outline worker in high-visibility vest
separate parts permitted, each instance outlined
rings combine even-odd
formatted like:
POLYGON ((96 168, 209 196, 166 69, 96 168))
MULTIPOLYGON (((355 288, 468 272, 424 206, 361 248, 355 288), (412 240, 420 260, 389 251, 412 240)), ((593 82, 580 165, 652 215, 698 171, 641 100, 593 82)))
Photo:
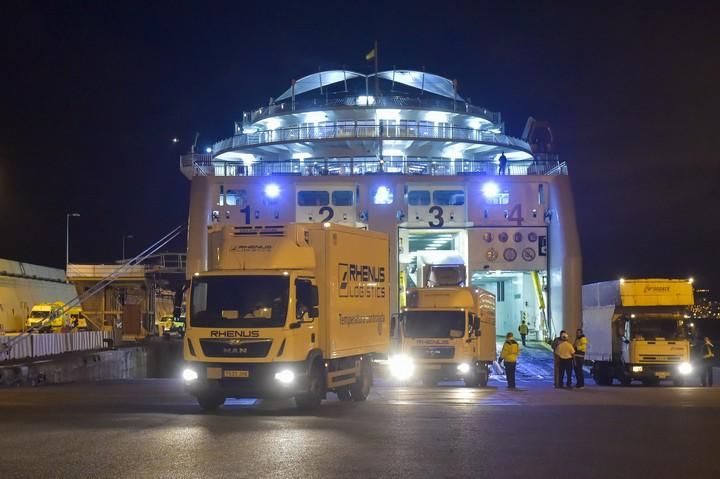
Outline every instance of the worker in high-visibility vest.
POLYGON ((520 333, 522 345, 526 347, 526 338, 529 331, 529 329, 527 325, 525 320, 523 319, 520 324, 518 328, 519 333, 520 333))
POLYGON ((520 348, 517 342, 514 340, 513 333, 508 332, 506 336, 506 340, 502 348, 498 362, 500 363, 504 362, 508 389, 516 389, 515 375, 517 359, 519 354, 520 348))
POLYGON ((703 387, 707 386, 712 388, 713 384, 713 371, 712 371, 714 359, 714 346, 709 337, 704 337, 704 343, 701 349, 701 353, 703 354, 703 363, 701 373, 701 383, 703 387))
POLYGON ((576 378, 576 388, 584 388, 584 376, 583 367, 585 358, 585 354, 587 350, 588 339, 583 333, 582 329, 577 329, 576 334, 576 338, 574 344, 575 351, 574 360, 574 370, 576 378))

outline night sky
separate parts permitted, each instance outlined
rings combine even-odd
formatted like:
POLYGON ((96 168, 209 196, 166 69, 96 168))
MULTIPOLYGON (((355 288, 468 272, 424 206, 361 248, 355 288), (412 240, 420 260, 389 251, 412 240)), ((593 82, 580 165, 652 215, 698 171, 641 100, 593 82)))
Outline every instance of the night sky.
MULTIPOLYGON (((460 94, 471 97, 474 103, 502 113, 508 134, 519 137, 528 115, 551 122, 561 157, 569 164, 583 249, 585 282, 625 277, 695 277, 698 285, 720 296, 720 154, 720 2, 636 2, 630 7, 614 2, 578 2, 572 7, 534 2, 338 2, 319 4, 307 2, 86 2, 18 2, 0 7, 2 45, 0 51, 0 257, 59 267, 65 264, 65 212, 79 211, 71 226, 71 262, 110 262, 121 257, 122 235, 132 234, 127 251, 135 253, 187 219, 189 183, 178 170, 178 155, 188 149, 196 130, 201 148, 232 134, 233 121, 286 90, 291 80, 319 70, 344 67, 369 72, 364 56, 378 39, 380 68, 422 69, 459 80, 460 94)), ((184 241, 178 241, 172 249, 184 250, 184 241)))

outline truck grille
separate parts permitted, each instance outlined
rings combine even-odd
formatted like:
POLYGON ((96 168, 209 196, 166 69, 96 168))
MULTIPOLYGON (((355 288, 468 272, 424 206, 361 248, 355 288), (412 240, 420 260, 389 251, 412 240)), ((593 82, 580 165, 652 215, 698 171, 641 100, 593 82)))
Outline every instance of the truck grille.
POLYGON ((640 363, 676 363, 681 361, 682 359, 681 355, 652 355, 640 354, 640 363))
POLYGON ((451 346, 424 346, 420 347, 412 347, 412 355, 419 359, 449 359, 454 357, 454 352, 455 348, 451 346))
POLYGON ((254 358, 267 357, 272 343, 272 339, 248 340, 226 339, 200 339, 200 344, 205 356, 210 357, 254 358))

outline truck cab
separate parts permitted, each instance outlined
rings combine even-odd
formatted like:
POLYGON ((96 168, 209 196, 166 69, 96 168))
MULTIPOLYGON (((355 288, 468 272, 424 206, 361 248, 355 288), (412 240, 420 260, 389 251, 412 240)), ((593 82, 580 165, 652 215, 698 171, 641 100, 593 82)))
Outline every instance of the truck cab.
POLYGON ((408 291, 407 304, 400 317, 399 325, 400 351, 390 358, 390 371, 394 377, 406 380, 417 376, 425 385, 434 385, 443 380, 463 380, 468 387, 486 386, 489 378, 489 368, 495 357, 495 298, 490 292, 477 288, 455 287, 416 288, 408 291))

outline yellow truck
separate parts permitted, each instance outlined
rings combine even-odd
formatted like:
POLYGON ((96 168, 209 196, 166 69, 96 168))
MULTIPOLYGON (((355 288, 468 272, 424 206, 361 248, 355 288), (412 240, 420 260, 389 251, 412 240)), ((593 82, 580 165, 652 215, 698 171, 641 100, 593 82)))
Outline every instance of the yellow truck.
POLYGON ((372 359, 377 355, 387 355, 389 345, 388 240, 384 234, 327 223, 258 227, 216 226, 209 229, 208 271, 194 273, 191 281, 184 348, 186 367, 183 372, 186 390, 195 396, 203 409, 212 410, 222 405, 227 397, 246 398, 292 397, 300 409, 316 408, 330 391, 341 400, 365 401, 372 383, 372 359))
POLYGON ((624 279, 583 285, 583 330, 589 341, 585 359, 592 364, 592 375, 596 383, 609 386, 616 378, 622 385, 629 385, 634 379, 649 385, 657 384, 662 380, 670 379, 677 385, 683 385, 692 372, 690 340, 687 329, 690 325, 690 306, 694 304, 692 281, 681 279, 624 279))
POLYGON ((63 311, 65 303, 58 301, 59 302, 35 304, 32 308, 30 314, 26 321, 26 330, 34 330, 40 332, 59 332, 65 327, 70 329, 87 330, 87 319, 80 306, 73 307, 64 312, 63 311))
POLYGON ((435 287, 409 290, 406 298, 407 306, 403 311, 399 321, 400 352, 389 357, 390 372, 396 379, 405 380, 418 376, 425 385, 434 385, 443 380, 463 380, 467 387, 487 386, 489 371, 496 354, 495 299, 494 295, 480 288, 464 287, 435 287))

